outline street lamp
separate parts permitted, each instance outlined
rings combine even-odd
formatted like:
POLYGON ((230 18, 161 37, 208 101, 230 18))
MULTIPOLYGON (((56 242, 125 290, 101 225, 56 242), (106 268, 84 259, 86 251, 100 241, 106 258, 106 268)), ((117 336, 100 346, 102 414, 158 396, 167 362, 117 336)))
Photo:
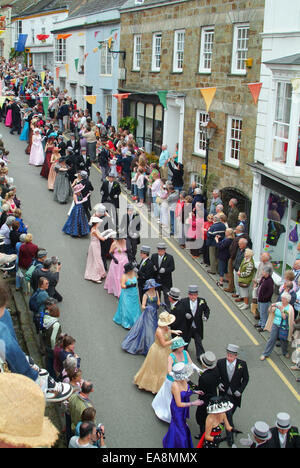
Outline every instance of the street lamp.
POLYGON ((207 187, 208 169, 209 155, 210 147, 209 149, 210 144, 210 140, 212 139, 215 134, 217 130, 217 126, 209 117, 209 120, 201 125, 205 139, 206 139, 206 147, 205 166, 204 187, 205 205, 206 207, 207 199, 207 187))

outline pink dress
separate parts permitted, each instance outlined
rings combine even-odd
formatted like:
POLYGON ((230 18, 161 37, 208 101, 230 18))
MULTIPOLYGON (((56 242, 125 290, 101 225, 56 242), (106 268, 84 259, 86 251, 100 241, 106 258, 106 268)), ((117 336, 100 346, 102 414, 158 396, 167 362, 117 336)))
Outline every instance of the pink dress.
POLYGON ((55 166, 58 162, 59 158, 57 160, 52 163, 51 164, 48 177, 48 189, 50 190, 54 190, 54 185, 57 173, 54 168, 55 166))
POLYGON ((104 289, 107 289, 108 293, 111 294, 119 298, 121 293, 121 278, 124 273, 124 265, 128 262, 128 258, 126 253, 126 244, 123 250, 118 248, 114 250, 113 255, 117 259, 119 263, 117 265, 112 259, 109 269, 106 280, 104 285, 104 289))
POLYGON ((11 127, 12 125, 12 110, 10 109, 8 109, 6 116, 5 122, 5 126, 7 127, 11 127))
POLYGON ((94 230, 91 233, 91 240, 88 252, 88 256, 84 278, 87 280, 95 281, 99 281, 103 279, 106 275, 104 266, 101 255, 101 247, 99 239, 93 234, 94 230))
POLYGON ((33 135, 32 145, 31 148, 29 160, 29 164, 36 166, 42 166, 44 163, 44 152, 41 140, 41 136, 39 135, 33 135))

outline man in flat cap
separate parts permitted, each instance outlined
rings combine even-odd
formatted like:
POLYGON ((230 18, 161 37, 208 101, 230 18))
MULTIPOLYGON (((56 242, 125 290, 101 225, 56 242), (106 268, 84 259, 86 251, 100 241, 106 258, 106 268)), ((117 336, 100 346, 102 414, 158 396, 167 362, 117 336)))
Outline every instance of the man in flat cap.
MULTIPOLYGON (((239 350, 239 346, 230 343, 226 348, 227 354, 226 358, 218 360, 217 364, 220 374, 221 382, 219 385, 219 392, 220 396, 224 396, 232 402, 234 406, 227 414, 227 417, 230 425, 234 427, 233 420, 233 416, 237 408, 241 406, 242 395, 249 381, 249 376, 247 363, 237 358, 239 350)), ((232 447, 233 441, 232 431, 231 433, 227 433, 227 442, 230 447, 232 447)))
POLYGON ((163 293, 164 297, 164 301, 167 309, 170 313, 170 303, 168 294, 170 290, 173 285, 172 277, 172 273, 175 269, 175 264, 174 259, 172 255, 166 253, 167 246, 164 242, 160 242, 157 246, 157 253, 155 253, 151 256, 151 260, 155 273, 154 279, 161 285, 158 289, 159 294, 163 293))
POLYGON ((143 245, 142 244, 140 251, 140 255, 142 260, 138 266, 138 284, 140 299, 141 303, 144 293, 144 288, 145 284, 148 279, 154 278, 154 272, 153 265, 149 257, 150 256, 150 252, 151 250, 149 246, 143 245))

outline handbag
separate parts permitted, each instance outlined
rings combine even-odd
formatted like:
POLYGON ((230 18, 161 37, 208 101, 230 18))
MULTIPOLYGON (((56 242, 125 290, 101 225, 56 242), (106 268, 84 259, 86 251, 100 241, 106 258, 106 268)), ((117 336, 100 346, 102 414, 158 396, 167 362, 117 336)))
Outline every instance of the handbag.
POLYGON ((283 325, 283 318, 279 327, 279 331, 278 336, 279 340, 286 341, 288 340, 289 330, 289 326, 287 325, 283 325))
POLYGON ((159 197, 156 197, 155 203, 159 204, 158 205, 162 204, 163 200, 159 197))
POLYGON ((248 288, 249 286, 249 284, 245 284, 245 283, 238 282, 239 287, 244 288, 248 288))

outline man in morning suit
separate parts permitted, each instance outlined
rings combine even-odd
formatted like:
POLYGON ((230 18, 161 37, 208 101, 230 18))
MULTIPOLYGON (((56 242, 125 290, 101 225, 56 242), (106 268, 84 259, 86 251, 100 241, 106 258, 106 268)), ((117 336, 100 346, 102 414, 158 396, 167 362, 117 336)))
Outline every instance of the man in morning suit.
MULTIPOLYGON (((237 358, 239 347, 233 344, 229 344, 227 347, 227 354, 226 358, 218 360, 217 365, 220 375, 221 382, 219 385, 219 392, 220 396, 224 396, 232 402, 234 406, 227 414, 227 417, 230 425, 234 427, 233 416, 237 408, 241 406, 242 395, 249 381, 249 377, 248 368, 246 362, 237 358)), ((227 444, 231 447, 233 443, 233 438, 232 433, 227 433, 227 444)))
POLYGON ((120 185, 116 180, 114 173, 109 173, 107 179, 109 180, 103 182, 100 191, 102 195, 102 204, 106 204, 105 205, 109 214, 115 222, 116 231, 118 227, 118 217, 119 201, 119 197, 121 193, 121 189, 120 185))
POLYGON ((153 278, 154 276, 154 272, 153 265, 149 257, 150 253, 150 247, 148 246, 143 245, 141 248, 140 252, 141 258, 142 259, 139 265, 138 266, 138 284, 140 300, 142 303, 142 299, 145 292, 144 289, 145 284, 147 280, 153 278))
POLYGON ((175 269, 175 264, 174 259, 172 255, 166 253, 166 249, 167 247, 165 243, 162 242, 157 245, 157 253, 155 253, 151 256, 151 260, 155 273, 154 279, 161 285, 158 290, 160 296, 162 291, 164 297, 164 301, 167 309, 170 313, 170 303, 168 294, 173 285, 172 280, 172 273, 175 269))
POLYGON ((134 211, 134 205, 129 204, 127 208, 127 213, 123 215, 120 225, 119 232, 122 237, 126 238, 126 242, 127 254, 129 262, 135 262, 136 260, 137 247, 140 243, 140 238, 141 222, 140 215, 134 211))
POLYGON ((300 436, 298 428, 294 426, 291 426, 291 419, 289 414, 281 412, 277 414, 276 422, 276 426, 270 429, 272 436, 271 442, 272 448, 300 448, 300 436))

